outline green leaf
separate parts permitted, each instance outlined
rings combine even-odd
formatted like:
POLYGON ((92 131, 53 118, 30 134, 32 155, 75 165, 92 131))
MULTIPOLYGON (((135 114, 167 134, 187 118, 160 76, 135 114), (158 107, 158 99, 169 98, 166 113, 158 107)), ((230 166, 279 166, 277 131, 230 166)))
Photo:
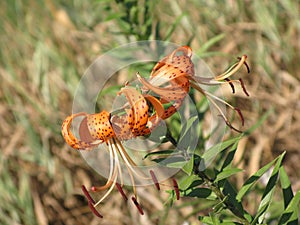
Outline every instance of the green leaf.
POLYGON ((217 182, 225 179, 231 176, 232 175, 237 173, 243 171, 243 169, 235 168, 227 168, 225 169, 221 172, 218 174, 217 175, 216 180, 215 178, 215 182, 217 182))
POLYGON ((292 190, 290 181, 286 172, 283 166, 282 165, 279 172, 281 185, 283 193, 284 203, 284 208, 286 208, 292 199, 293 197, 293 192, 292 190))
POLYGON ((203 53, 207 52, 209 48, 221 40, 225 37, 225 34, 224 33, 217 35, 210 39, 206 42, 203 44, 202 45, 200 49, 196 52, 197 56, 198 54, 201 55, 203 53))
POLYGON ((229 201, 231 205, 235 208, 231 207, 231 211, 233 211, 235 215, 238 215, 238 217, 243 218, 243 217, 249 221, 251 221, 251 216, 244 210, 242 205, 241 203, 237 201, 236 197, 237 195, 236 191, 229 181, 227 180, 226 179, 224 185, 223 190, 223 194, 226 195, 228 203, 229 201))
POLYGON ((165 38, 164 40, 166 41, 170 41, 171 36, 173 33, 175 29, 181 21, 183 17, 187 16, 185 15, 187 14, 183 13, 181 15, 176 18, 174 22, 169 28, 166 33, 165 38))
POLYGON ((268 208, 271 203, 271 202, 273 195, 274 189, 275 191, 276 184, 278 180, 279 170, 281 166, 282 161, 285 154, 285 152, 279 156, 277 161, 272 172, 271 176, 268 181, 267 185, 264 192, 256 215, 251 224, 253 224, 262 223, 263 221, 268 208))
POLYGON ((208 197, 212 194, 212 190, 207 188, 202 188, 198 187, 200 188, 194 188, 190 189, 185 192, 185 196, 191 197, 195 197, 200 198, 208 199, 208 197))
POLYGON ((156 151, 148 153, 142 158, 145 159, 149 157, 156 156, 165 156, 176 155, 181 154, 181 152, 174 150, 163 150, 159 151, 156 151))
POLYGON ((194 166, 194 155, 192 155, 192 156, 188 162, 185 162, 187 163, 183 166, 182 170, 190 176, 192 174, 194 166))
POLYGON ((287 207, 284 211, 280 218, 278 223, 279 225, 283 225, 287 224, 290 225, 294 224, 297 225, 298 223, 298 216, 300 197, 300 189, 295 195, 293 199, 292 199, 287 207))
POLYGON ((199 169, 199 171, 204 171, 206 168, 219 153, 223 151, 230 146, 239 141, 242 136, 241 135, 237 137, 231 139, 215 145, 206 151, 204 153, 200 162, 199 169))
POLYGON ((213 223, 212 218, 208 216, 200 216, 198 217, 199 221, 200 221, 204 224, 212 225, 213 223))
POLYGON ((253 186, 256 182, 256 181, 262 177, 262 175, 266 173, 278 159, 284 155, 286 153, 283 153, 283 154, 279 156, 271 162, 266 165, 260 169, 245 182, 240 190, 237 195, 237 200, 240 201, 243 197, 253 186))
POLYGON ((183 179, 180 180, 179 185, 180 189, 183 190, 187 190, 189 188, 193 188, 193 187, 201 185, 203 182, 203 180, 199 178, 200 177, 196 175, 192 175, 190 176, 184 176, 183 179))
MULTIPOLYGON (((194 130, 195 122, 198 122, 198 116, 196 115, 197 116, 193 116, 190 118, 188 120, 183 126, 182 131, 183 129, 183 133, 180 137, 179 141, 178 142, 178 146, 176 146, 180 149, 186 148, 186 146, 189 146, 190 140, 192 136, 191 135, 191 131, 193 131, 194 130)), ((186 150, 188 149, 183 149, 186 150)))
POLYGON ((182 168, 186 165, 188 161, 183 157, 168 157, 166 158, 159 158, 151 160, 153 161, 160 164, 160 165, 165 166, 171 168, 177 168, 181 169, 182 168))
POLYGON ((224 161, 222 167, 221 171, 222 171, 226 168, 230 168, 232 163, 232 161, 234 157, 237 147, 239 142, 236 142, 231 148, 228 153, 227 156, 224 161))

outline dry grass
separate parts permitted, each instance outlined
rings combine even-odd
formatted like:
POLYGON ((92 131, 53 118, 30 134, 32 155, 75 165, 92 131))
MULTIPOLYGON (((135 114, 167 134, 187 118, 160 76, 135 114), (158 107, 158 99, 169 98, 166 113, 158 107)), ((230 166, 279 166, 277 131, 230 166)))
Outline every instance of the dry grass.
MULTIPOLYGON (((102 178, 89 169, 78 153, 66 146, 60 134, 61 121, 71 112, 72 97, 81 75, 91 62, 100 54, 135 37, 115 33, 122 28, 115 20, 104 21, 111 12, 101 3, 86 3, 80 1, 56 2, 39 0, 35 1, 7 1, 1 2, 0 83, 0 169, 1 173, 0 186, 0 224, 164 224, 181 224, 186 220, 193 222, 198 218, 188 216, 193 212, 193 207, 185 205, 184 200, 171 209, 164 209, 163 205, 164 198, 150 188, 142 197, 146 213, 144 217, 139 217, 133 209, 120 202, 119 194, 113 195, 101 209, 107 215, 100 222, 91 214, 80 192, 81 183, 88 186, 93 182, 101 182, 102 178)), ((237 94, 235 99, 238 106, 243 110, 246 120, 246 127, 251 127, 269 108, 274 110, 265 123, 250 136, 240 142, 236 164, 245 169, 245 173, 237 177, 238 186, 249 175, 283 151, 287 151, 285 163, 295 190, 300 188, 300 156, 299 152, 300 148, 300 28, 299 3, 295 1, 230 1, 205 3, 201 1, 176 1, 164 0, 157 4, 154 12, 152 32, 156 32, 154 28, 160 23, 159 37, 165 38, 167 29, 174 24, 175 18, 185 13, 176 25, 169 39, 175 43, 186 44, 190 41, 189 45, 203 57, 211 56, 206 61, 216 72, 221 72, 236 55, 247 54, 252 72, 245 79, 251 98, 237 94), (224 34, 223 38, 206 50, 204 43, 219 34, 224 34)), ((112 10, 118 10, 117 4, 112 4, 112 10)), ((256 207, 250 204, 249 209, 256 207)))

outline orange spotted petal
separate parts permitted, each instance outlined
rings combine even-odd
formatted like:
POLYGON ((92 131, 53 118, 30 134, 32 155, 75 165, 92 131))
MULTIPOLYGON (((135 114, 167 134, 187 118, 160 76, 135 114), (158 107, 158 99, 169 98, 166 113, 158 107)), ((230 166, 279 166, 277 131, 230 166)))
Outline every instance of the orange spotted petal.
POLYGON ((135 137, 132 133, 131 130, 132 128, 133 127, 128 124, 128 120, 127 115, 124 115, 120 116, 114 115, 113 117, 112 115, 111 121, 114 131, 116 135, 119 140, 127 140, 132 138, 135 137))
POLYGON ((173 51, 172 53, 161 60, 155 65, 150 76, 150 78, 157 76, 161 76, 162 68, 167 66, 171 66, 189 75, 194 75, 194 65, 191 59, 192 53, 192 49, 187 46, 183 46, 173 51))
POLYGON ((148 119, 148 106, 146 100, 141 93, 136 90, 135 88, 129 87, 123 87, 119 93, 120 94, 124 94, 127 99, 130 106, 131 106, 130 111, 129 109, 127 113, 128 115, 128 123, 130 126, 133 133, 138 133, 139 130, 143 129, 147 125, 148 119))
POLYGON ((82 116, 87 116, 87 114, 83 112, 81 113, 73 114, 65 119, 62 125, 62 133, 63 137, 68 145, 75 149, 79 149, 77 150, 84 149, 90 149, 99 144, 97 143, 96 145, 94 142, 95 140, 88 139, 90 140, 88 141, 80 140, 76 138, 70 130, 71 124, 74 118, 82 116))
POLYGON ((110 138, 115 137, 115 134, 113 130, 112 126, 110 122, 110 113, 107 112, 107 111, 103 111, 101 112, 96 114, 92 114, 87 116, 87 126, 89 131, 92 138, 96 140, 101 140, 102 142, 107 140, 110 138))
POLYGON ((182 87, 177 85, 178 86, 163 87, 159 87, 155 86, 150 83, 145 79, 137 75, 137 76, 139 80, 147 89, 152 91, 159 95, 162 98, 170 102, 170 101, 174 101, 181 100, 187 95, 187 91, 186 89, 182 87))
POLYGON ((147 127, 147 132, 144 132, 144 135, 149 134, 151 129, 155 128, 158 125, 162 118, 165 112, 165 110, 161 102, 156 98, 150 95, 144 95, 144 96, 151 104, 155 110, 154 116, 153 114, 148 120, 147 127))

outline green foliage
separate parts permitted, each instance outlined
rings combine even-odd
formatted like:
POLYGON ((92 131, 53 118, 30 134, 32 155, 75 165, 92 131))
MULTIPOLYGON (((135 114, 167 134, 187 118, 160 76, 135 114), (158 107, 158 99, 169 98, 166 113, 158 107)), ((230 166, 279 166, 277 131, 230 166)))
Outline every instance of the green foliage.
MULTIPOLYGON (((204 152, 201 156, 200 163, 195 163, 193 169, 193 174, 188 171, 184 170, 188 176, 182 178, 179 184, 182 196, 191 197, 213 202, 214 206, 212 207, 213 211, 208 216, 200 216, 199 220, 204 223, 209 224, 267 224, 276 221, 280 224, 298 224, 299 200, 299 190, 294 196, 291 188, 291 184, 283 166, 283 159, 286 153, 284 152, 271 162, 264 166, 251 176, 246 181, 238 191, 231 181, 235 174, 242 171, 242 170, 231 165, 237 148, 237 144, 242 137, 232 138, 226 141, 216 145, 204 152), (246 211, 243 199, 246 199, 251 193, 251 191, 256 191, 255 186, 263 177, 267 177, 266 185, 263 190, 260 202, 257 203, 258 207, 255 213, 251 214, 246 211), (208 168, 204 162, 210 162, 224 151, 228 155, 221 160, 222 165, 220 171, 214 170, 214 176, 209 175, 211 168, 215 166, 213 162, 208 168), (283 199, 279 202, 274 199, 274 193, 280 182, 283 199), (275 219, 271 214, 276 212, 278 214, 275 219)), ((265 120, 269 112, 261 118, 265 120)), ((253 131, 256 124, 249 130, 253 131)), ((257 121, 258 125, 263 121, 257 121)))
POLYGON ((115 0, 113 4, 111 1, 99 1, 106 5, 108 12, 110 12, 106 18, 106 22, 112 20, 116 21, 120 29, 119 31, 116 31, 116 34, 123 35, 129 40, 133 35, 137 41, 142 40, 148 40, 152 36, 153 18, 153 8, 157 1, 150 1, 128 0, 115 0))

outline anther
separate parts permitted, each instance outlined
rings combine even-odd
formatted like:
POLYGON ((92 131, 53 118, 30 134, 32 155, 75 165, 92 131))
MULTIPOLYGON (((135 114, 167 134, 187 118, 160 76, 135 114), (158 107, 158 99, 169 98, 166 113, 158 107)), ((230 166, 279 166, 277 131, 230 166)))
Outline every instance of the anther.
POLYGON ((172 178, 174 190, 176 195, 176 199, 179 200, 180 199, 180 195, 178 186, 177 181, 173 178, 172 178))
POLYGON ((82 190, 84 194, 90 203, 95 204, 95 201, 94 200, 89 193, 84 185, 82 185, 82 190))
POLYGON ((100 218, 103 218, 103 216, 99 213, 91 202, 88 202, 88 204, 91 210, 94 214, 95 215, 100 218))
POLYGON ((248 95, 249 97, 249 94, 246 89, 246 88, 242 79, 240 78, 239 80, 241 84, 241 86, 243 90, 247 97, 248 95))
POLYGON ((236 57, 240 60, 242 60, 242 58, 244 58, 244 62, 243 62, 247 69, 247 72, 250 73, 250 68, 247 63, 246 61, 247 57, 247 55, 243 55, 243 57, 236 57))
POLYGON ((137 208, 140 214, 143 215, 144 215, 144 214, 143 210, 141 206, 137 201, 135 197, 133 195, 132 200, 137 208))
POLYGON ((121 186, 119 183, 116 183, 116 186, 118 190, 122 196, 125 202, 128 200, 128 199, 121 186))
POLYGON ((232 89, 232 93, 234 94, 235 93, 235 89, 233 84, 229 78, 225 78, 225 79, 231 87, 232 89))
POLYGON ((157 190, 160 190, 160 186, 158 182, 157 178, 152 170, 150 170, 150 174, 155 185, 157 190))
POLYGON ((242 131, 232 126, 230 122, 226 120, 225 121, 226 125, 233 130, 239 133, 242 133, 242 131))
POLYGON ((242 126, 244 126, 244 118, 240 109, 236 107, 234 109, 238 114, 239 115, 242 122, 242 126))

